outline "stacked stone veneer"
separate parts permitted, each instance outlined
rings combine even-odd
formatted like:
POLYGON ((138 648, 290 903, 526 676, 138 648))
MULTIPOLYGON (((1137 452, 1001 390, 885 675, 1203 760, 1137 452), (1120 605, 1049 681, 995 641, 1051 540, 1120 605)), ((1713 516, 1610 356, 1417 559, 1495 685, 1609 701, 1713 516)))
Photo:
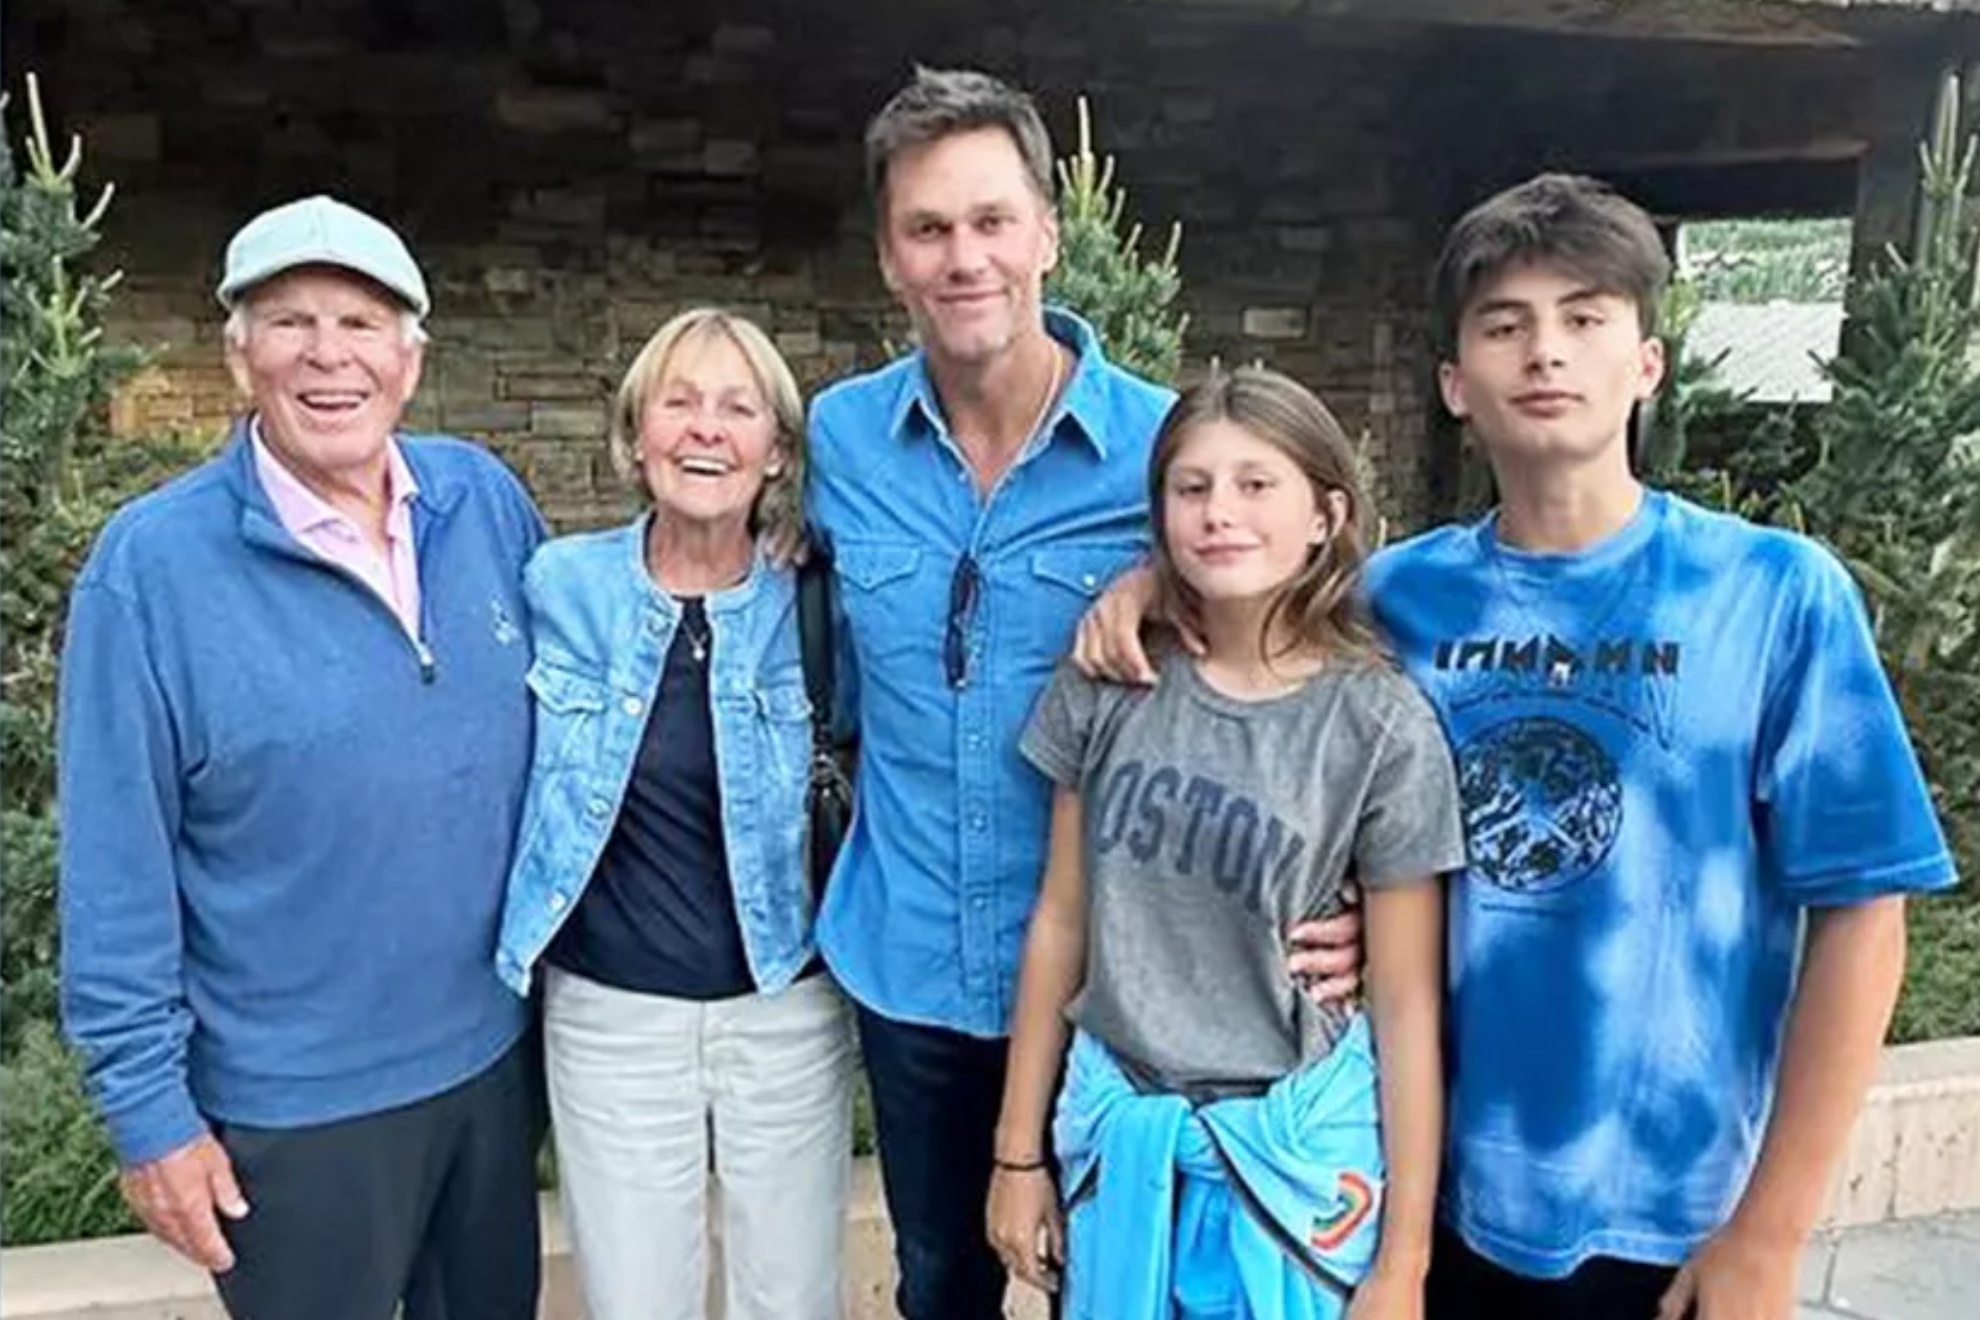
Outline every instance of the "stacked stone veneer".
POLYGON ((1269 360, 1322 387, 1352 430, 1364 430, 1397 506, 1421 507, 1428 478, 1424 448, 1427 370, 1418 293, 1434 216, 1410 199, 1411 161, 1395 152, 1408 46, 1403 31, 1285 27, 1259 10, 933 5, 506 3, 190 0, 22 0, 16 65, 40 70, 51 106, 87 139, 92 174, 118 182, 108 247, 127 272, 112 331, 159 354, 117 402, 120 430, 215 432, 234 406, 210 292, 226 235, 259 206, 321 188, 390 216, 410 235, 435 289, 433 340, 414 421, 487 438, 529 480, 555 521, 571 526, 614 517, 625 507, 602 444, 608 392, 640 343, 671 312, 703 300, 739 307, 767 325, 808 386, 878 361, 904 331, 877 276, 861 175, 861 126, 915 59, 993 66, 1037 89, 1055 131, 1069 139, 1076 93, 1094 96, 1103 144, 1119 152, 1137 213, 1154 228, 1181 219, 1193 359, 1269 360))
POLYGON ((1767 76, 1771 54, 1755 54, 1754 74, 1696 87, 1675 60, 1636 43, 1499 40, 1468 48, 1466 33, 1341 19, 1282 4, 1145 0, 831 4, 823 0, 541 0, 17 0, 9 6, 9 63, 38 70, 59 121, 86 134, 91 175, 117 181, 109 254, 128 271, 112 330, 159 353, 117 402, 119 430, 216 432, 234 405, 210 292, 226 235, 262 205, 328 189, 393 219, 415 242, 438 306, 415 423, 484 437, 526 476, 555 522, 579 526, 625 510, 602 444, 608 392, 645 337, 672 311, 706 300, 741 308, 768 326, 808 387, 877 361, 904 330, 877 277, 861 173, 861 126, 915 60, 988 66, 1034 88, 1065 147, 1077 93, 1094 97, 1100 133, 1153 236, 1181 219, 1192 360, 1267 361, 1315 384, 1370 450, 1388 513, 1412 520, 1425 512, 1438 475, 1425 276, 1441 226, 1467 193, 1552 160, 1599 164, 1604 152, 1730 142, 1755 115, 1740 100, 1749 86, 1772 87, 1770 104, 1837 105, 1834 88, 1767 76), (1548 134, 1517 132, 1499 111, 1523 102, 1545 106, 1548 134), (1645 105, 1649 87, 1684 113, 1613 113, 1645 105))

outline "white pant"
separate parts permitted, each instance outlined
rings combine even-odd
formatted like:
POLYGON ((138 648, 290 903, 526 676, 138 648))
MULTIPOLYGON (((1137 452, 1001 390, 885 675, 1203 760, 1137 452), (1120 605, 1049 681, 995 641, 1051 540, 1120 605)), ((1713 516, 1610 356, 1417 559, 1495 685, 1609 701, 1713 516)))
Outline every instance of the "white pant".
POLYGON ((546 977, 545 1038, 549 1096, 563 1199, 590 1320, 702 1320, 706 1306, 708 1187, 719 1183, 725 1314, 730 1320, 838 1320, 850 1160, 854 1052, 848 1008, 828 975, 814 975, 778 993, 703 1003, 624 992, 552 968, 546 977))

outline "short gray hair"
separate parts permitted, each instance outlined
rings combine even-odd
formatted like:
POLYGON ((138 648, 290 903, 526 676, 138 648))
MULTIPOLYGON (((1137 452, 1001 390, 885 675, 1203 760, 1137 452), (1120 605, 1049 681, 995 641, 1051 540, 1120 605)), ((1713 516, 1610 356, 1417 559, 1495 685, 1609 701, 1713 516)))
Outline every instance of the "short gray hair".
MULTIPOLYGON (((245 347, 249 332, 249 309, 253 294, 249 292, 236 301, 229 311, 223 331, 227 343, 237 349, 245 347)), ((407 348, 427 343, 429 337, 422 324, 418 313, 409 308, 401 308, 400 321, 402 341, 407 348)))
POLYGON ((1055 197, 1051 138, 1031 96, 986 73, 968 69, 940 70, 917 65, 913 80, 894 95, 870 122, 865 135, 866 166, 870 193, 876 209, 883 207, 889 163, 901 152, 960 133, 990 128, 1001 129, 1010 135, 1041 198, 1049 205, 1055 197))

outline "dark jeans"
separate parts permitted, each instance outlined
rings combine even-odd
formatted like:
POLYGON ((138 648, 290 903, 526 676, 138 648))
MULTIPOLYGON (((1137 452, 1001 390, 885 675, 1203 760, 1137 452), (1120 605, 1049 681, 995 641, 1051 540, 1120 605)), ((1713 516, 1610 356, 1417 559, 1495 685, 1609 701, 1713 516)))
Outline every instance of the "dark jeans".
POLYGON ((1673 1268, 1604 1257, 1590 1260, 1561 1280, 1530 1279, 1506 1270, 1472 1250, 1456 1232, 1438 1225, 1426 1295, 1426 1320, 1655 1320, 1661 1298, 1678 1271, 1673 1268))
POLYGON ((1003 1091, 1007 1042, 890 1020, 860 1007, 857 1014, 861 1046, 874 1106, 881 1169, 901 1277, 895 1301, 902 1320, 1000 1320, 1007 1277, 986 1236, 985 1217, 995 1127, 1003 1091))
POLYGON ((541 1111, 534 1042, 527 1037, 494 1065, 444 1093, 397 1109, 308 1128, 276 1130, 214 1123, 251 1209, 245 1220, 223 1223, 236 1257, 236 1267, 215 1279, 221 1297, 234 1320, 389 1320, 403 1301, 403 1320, 534 1320, 540 1267, 534 1166, 541 1111))

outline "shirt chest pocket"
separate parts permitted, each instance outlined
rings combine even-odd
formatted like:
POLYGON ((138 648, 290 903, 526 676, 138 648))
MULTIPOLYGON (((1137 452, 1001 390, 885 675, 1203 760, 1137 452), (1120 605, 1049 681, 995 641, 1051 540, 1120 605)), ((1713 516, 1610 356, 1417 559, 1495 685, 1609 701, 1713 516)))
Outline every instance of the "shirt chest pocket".
POLYGON ((774 787, 790 794, 801 804, 803 786, 808 781, 812 737, 811 706, 801 682, 760 687, 755 694, 755 702, 765 747, 767 765, 774 771, 774 787))
POLYGON ((926 588, 924 579, 934 568, 919 545, 846 542, 836 548, 834 562, 841 588, 840 597, 858 653, 867 660, 877 660, 919 650, 934 652, 941 636, 946 602, 926 588))
POLYGON ((601 678, 538 660, 529 669, 525 678, 534 698, 535 726, 535 765, 541 770, 557 770, 590 764, 596 756, 604 730, 604 715, 610 699, 609 687, 601 678))
POLYGON ((1033 630, 1032 643, 1053 658, 1069 653, 1078 621, 1120 574, 1144 554, 1139 542, 1109 542, 1059 546, 1035 550, 1029 558, 1029 575, 1024 584, 1031 599, 1026 613, 1033 630))

